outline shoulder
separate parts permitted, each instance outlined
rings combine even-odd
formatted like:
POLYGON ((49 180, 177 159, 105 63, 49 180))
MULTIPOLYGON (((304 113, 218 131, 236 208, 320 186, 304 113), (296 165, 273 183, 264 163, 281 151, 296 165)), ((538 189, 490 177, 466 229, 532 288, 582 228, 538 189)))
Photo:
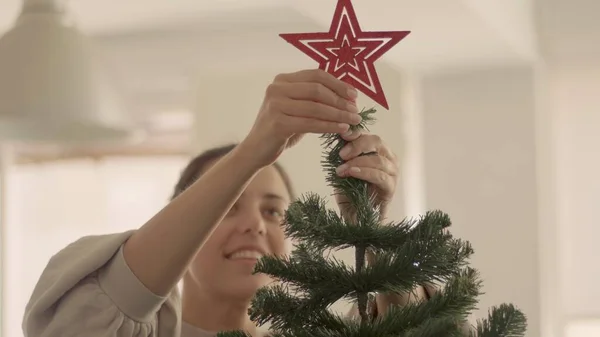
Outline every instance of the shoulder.
POLYGON ((39 279, 31 297, 39 297, 50 292, 61 295, 70 288, 86 277, 99 269, 107 263, 119 250, 125 241, 132 235, 134 231, 102 235, 86 236, 81 238, 73 242, 58 252, 50 258, 39 279))
MULTIPOLYGON (((174 329, 180 312, 180 302, 177 294, 164 298, 150 295, 144 298, 130 298, 144 294, 144 289, 138 289, 137 279, 130 272, 122 256, 122 245, 135 231, 83 237, 70 244, 51 257, 36 285, 26 307, 23 322, 23 328, 26 336, 38 336, 59 337, 58 331, 66 335, 78 335, 83 333, 91 337, 110 335, 120 337, 154 336, 163 337, 162 333, 155 336, 152 332, 158 323, 156 312, 164 310, 160 323, 167 329, 174 329), (162 322, 163 318, 175 323, 168 324, 162 322), (139 309, 139 313, 126 311, 139 309)), ((167 336, 174 336, 168 331, 167 336)))
POLYGON ((130 232, 118 233, 103 235, 85 236, 71 243, 62 249, 50 258, 41 275, 34 289, 29 303, 28 304, 28 309, 34 305, 46 307, 52 304, 73 287, 85 278, 96 271, 107 263, 114 256, 121 246, 134 232, 130 232))

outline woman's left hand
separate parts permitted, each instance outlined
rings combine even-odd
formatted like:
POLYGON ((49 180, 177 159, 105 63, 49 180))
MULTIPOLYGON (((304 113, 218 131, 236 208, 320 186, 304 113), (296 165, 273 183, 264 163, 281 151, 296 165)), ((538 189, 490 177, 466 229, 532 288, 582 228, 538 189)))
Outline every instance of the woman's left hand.
MULTIPOLYGON (((352 177, 363 180, 369 183, 377 202, 379 201, 383 216, 395 193, 399 174, 399 169, 396 155, 389 147, 385 145, 379 136, 358 131, 346 134, 341 137, 348 142, 340 152, 341 158, 346 162, 337 169, 337 173, 342 177, 352 177), (360 155, 369 153, 369 155, 360 155)), ((344 195, 336 194, 336 200, 341 209, 346 201, 344 195)))

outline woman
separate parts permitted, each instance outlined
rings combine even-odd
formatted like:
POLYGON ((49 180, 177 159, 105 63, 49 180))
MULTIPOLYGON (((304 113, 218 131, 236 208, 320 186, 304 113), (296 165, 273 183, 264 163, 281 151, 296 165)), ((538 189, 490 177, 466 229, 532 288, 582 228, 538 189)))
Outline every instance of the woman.
MULTIPOLYGON (((256 259, 266 254, 285 254, 285 238, 280 224, 286 208, 293 196, 292 188, 283 169, 275 163, 283 151, 297 143, 305 133, 339 133, 350 142, 340 155, 348 162, 338 170, 340 175, 356 177, 372 183, 384 210, 395 190, 397 168, 392 152, 375 136, 349 132, 349 126, 361 122, 355 102, 357 91, 347 84, 322 71, 308 70, 289 74, 278 75, 269 87, 253 128, 239 145, 212 150, 194 159, 183 173, 172 201, 138 230, 125 233, 81 238, 52 257, 42 275, 27 306, 23 326, 26 337, 110 336, 127 337, 147 336, 162 337, 209 337, 222 330, 244 329, 257 336, 256 328, 247 315, 248 305, 256 290, 269 282, 266 275, 251 275, 256 259), (182 301, 175 289, 180 279, 184 280, 182 301), (358 157, 359 153, 375 151, 380 155, 358 157)), ((387 297, 378 302, 378 310, 384 310, 388 300, 397 301, 402 299, 387 297)))

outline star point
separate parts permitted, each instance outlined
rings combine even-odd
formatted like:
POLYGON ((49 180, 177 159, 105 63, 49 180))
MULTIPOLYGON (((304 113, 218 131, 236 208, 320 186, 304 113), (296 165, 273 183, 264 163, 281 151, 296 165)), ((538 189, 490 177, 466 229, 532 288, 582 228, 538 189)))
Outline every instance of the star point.
POLYGON ((319 64, 319 68, 350 84, 388 110, 389 107, 374 65, 375 61, 408 35, 410 31, 363 32, 361 28, 350 0, 339 0, 328 32, 317 33, 279 34, 282 38, 303 52, 319 64))

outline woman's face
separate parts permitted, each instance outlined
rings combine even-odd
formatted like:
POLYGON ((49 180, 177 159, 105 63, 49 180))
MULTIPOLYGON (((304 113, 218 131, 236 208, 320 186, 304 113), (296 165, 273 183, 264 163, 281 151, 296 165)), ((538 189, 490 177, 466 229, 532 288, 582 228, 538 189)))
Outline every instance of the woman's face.
POLYGON ((275 167, 271 166, 262 170, 252 181, 198 253, 191 267, 186 282, 192 281, 199 289, 223 296, 231 296, 243 299, 251 298, 255 293, 257 289, 269 283, 271 279, 266 275, 260 274, 252 275, 257 260, 262 256, 270 254, 280 255, 285 254, 286 246, 282 223, 284 213, 290 202, 290 196, 283 179, 275 167))

